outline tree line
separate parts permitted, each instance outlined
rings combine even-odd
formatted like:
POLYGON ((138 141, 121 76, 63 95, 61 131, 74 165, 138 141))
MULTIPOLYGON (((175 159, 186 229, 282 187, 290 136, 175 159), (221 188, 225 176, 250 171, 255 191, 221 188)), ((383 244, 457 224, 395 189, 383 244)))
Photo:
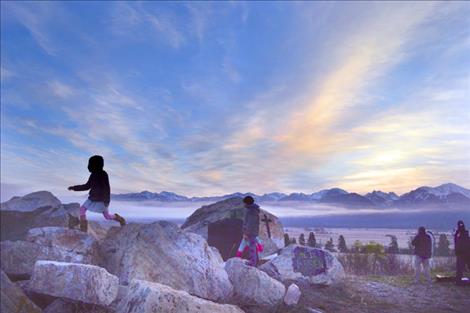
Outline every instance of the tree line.
MULTIPOLYGON (((387 247, 375 242, 371 242, 364 244, 357 240, 354 243, 350 248, 347 247, 345 238, 343 235, 339 235, 336 246, 331 236, 322 247, 321 243, 317 242, 314 232, 310 232, 306 241, 304 233, 301 233, 298 239, 298 244, 304 246, 319 248, 323 248, 331 252, 338 252, 345 253, 350 252, 369 253, 373 253, 377 251, 382 251, 389 254, 413 254, 414 249, 411 243, 412 237, 409 239, 407 248, 399 248, 396 235, 385 235, 390 238, 390 242, 387 247)), ((450 247, 450 242, 445 234, 440 234, 437 244, 435 242, 434 251, 434 256, 450 256, 454 254, 450 247)), ((297 239, 294 237, 290 238, 287 232, 284 235, 284 241, 286 246, 290 244, 297 244, 297 239)))

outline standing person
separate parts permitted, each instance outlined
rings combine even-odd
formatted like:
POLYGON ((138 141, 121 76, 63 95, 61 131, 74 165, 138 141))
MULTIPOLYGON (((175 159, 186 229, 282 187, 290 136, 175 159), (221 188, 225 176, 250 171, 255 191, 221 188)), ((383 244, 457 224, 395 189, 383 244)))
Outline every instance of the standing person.
POLYGON ((464 222, 460 220, 457 224, 457 229, 454 235, 454 243, 456 259, 456 283, 459 284, 462 282, 463 273, 467 265, 469 271, 470 269, 470 240, 468 232, 465 228, 464 222))
POLYGON ((432 254, 432 241, 430 235, 426 233, 425 227, 421 226, 418 230, 418 234, 414 238, 411 243, 415 248, 415 282, 419 283, 420 274, 421 270, 421 265, 424 272, 424 275, 428 283, 431 284, 430 269, 429 260, 432 254))
POLYGON ((83 185, 77 185, 68 187, 68 190, 79 191, 83 191, 90 190, 88 199, 83 204, 80 208, 80 230, 86 232, 88 228, 88 223, 86 217, 86 211, 89 210, 95 212, 102 213, 106 220, 114 220, 120 223, 123 227, 126 223, 124 218, 117 214, 109 214, 108 208, 110 201, 110 188, 108 174, 103 170, 104 164, 103 156, 95 155, 89 158, 88 169, 91 174, 87 182, 83 185))
POLYGON ((259 234, 259 219, 260 209, 258 205, 254 203, 254 199, 250 196, 246 196, 243 200, 245 207, 245 213, 243 225, 243 229, 244 239, 248 241, 249 257, 249 265, 256 267, 258 263, 257 240, 256 238, 259 234))

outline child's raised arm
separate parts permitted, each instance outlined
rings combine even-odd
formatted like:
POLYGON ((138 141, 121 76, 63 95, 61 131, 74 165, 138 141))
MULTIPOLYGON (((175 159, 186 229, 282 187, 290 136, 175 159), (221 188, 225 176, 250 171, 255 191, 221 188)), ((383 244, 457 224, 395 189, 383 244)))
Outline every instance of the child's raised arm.
POLYGON ((88 180, 85 184, 81 185, 77 185, 68 187, 68 190, 79 191, 85 191, 90 189, 91 187, 91 176, 92 176, 91 174, 88 180))

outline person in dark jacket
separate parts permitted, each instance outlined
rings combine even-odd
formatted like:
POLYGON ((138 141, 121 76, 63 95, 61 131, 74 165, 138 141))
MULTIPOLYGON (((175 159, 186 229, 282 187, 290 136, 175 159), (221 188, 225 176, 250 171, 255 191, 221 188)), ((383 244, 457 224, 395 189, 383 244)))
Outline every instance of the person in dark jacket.
POLYGON ((254 203, 254 199, 250 196, 246 196, 243 200, 245 207, 245 213, 243 225, 243 230, 244 238, 248 241, 249 257, 249 265, 257 267, 258 262, 257 241, 257 237, 259 234, 259 226, 260 222, 259 219, 260 209, 258 205, 254 203))
POLYGON ((432 240, 429 234, 426 233, 425 227, 421 226, 418 230, 418 234, 414 238, 411 243, 415 248, 415 282, 419 283, 420 274, 422 265, 424 275, 428 283, 431 284, 430 268, 429 261, 431 257, 432 253, 432 240))
POLYGON ((91 174, 88 180, 85 184, 72 186, 68 187, 68 190, 79 191, 83 191, 90 190, 88 198, 80 208, 80 229, 85 232, 87 232, 88 224, 86 217, 86 211, 89 210, 95 212, 102 213, 107 220, 114 220, 120 223, 122 227, 126 223, 124 218, 118 214, 109 214, 108 208, 110 201, 110 187, 108 175, 103 169, 104 165, 104 160, 102 156, 96 155, 89 158, 88 169, 91 174))
POLYGON ((459 284, 462 282, 463 273, 466 266, 470 272, 470 243, 469 232, 465 228, 463 221, 458 221, 458 225, 457 230, 454 234, 454 243, 456 258, 456 283, 459 284))

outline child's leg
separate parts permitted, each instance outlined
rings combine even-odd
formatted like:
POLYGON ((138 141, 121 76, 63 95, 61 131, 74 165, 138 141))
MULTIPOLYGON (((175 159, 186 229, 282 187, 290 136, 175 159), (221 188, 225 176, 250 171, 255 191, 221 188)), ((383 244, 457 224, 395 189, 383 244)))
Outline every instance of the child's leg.
POLYGON ((115 214, 109 214, 109 213, 107 210, 103 212, 103 215, 105 219, 110 220, 115 220, 116 218, 115 214))
POLYGON ((80 209, 80 217, 86 218, 86 210, 87 210, 85 206, 81 206, 80 209))
POLYGON ((87 210, 85 206, 81 206, 80 209, 80 230, 84 232, 87 232, 88 228, 88 223, 86 219, 86 210, 87 210))
POLYGON ((258 263, 258 258, 257 245, 256 236, 249 236, 249 240, 248 238, 249 244, 249 252, 250 260, 249 265, 256 267, 258 263))
POLYGON ((236 256, 241 258, 244 250, 247 245, 247 241, 243 238, 240 243, 239 247, 237 251, 236 256))

